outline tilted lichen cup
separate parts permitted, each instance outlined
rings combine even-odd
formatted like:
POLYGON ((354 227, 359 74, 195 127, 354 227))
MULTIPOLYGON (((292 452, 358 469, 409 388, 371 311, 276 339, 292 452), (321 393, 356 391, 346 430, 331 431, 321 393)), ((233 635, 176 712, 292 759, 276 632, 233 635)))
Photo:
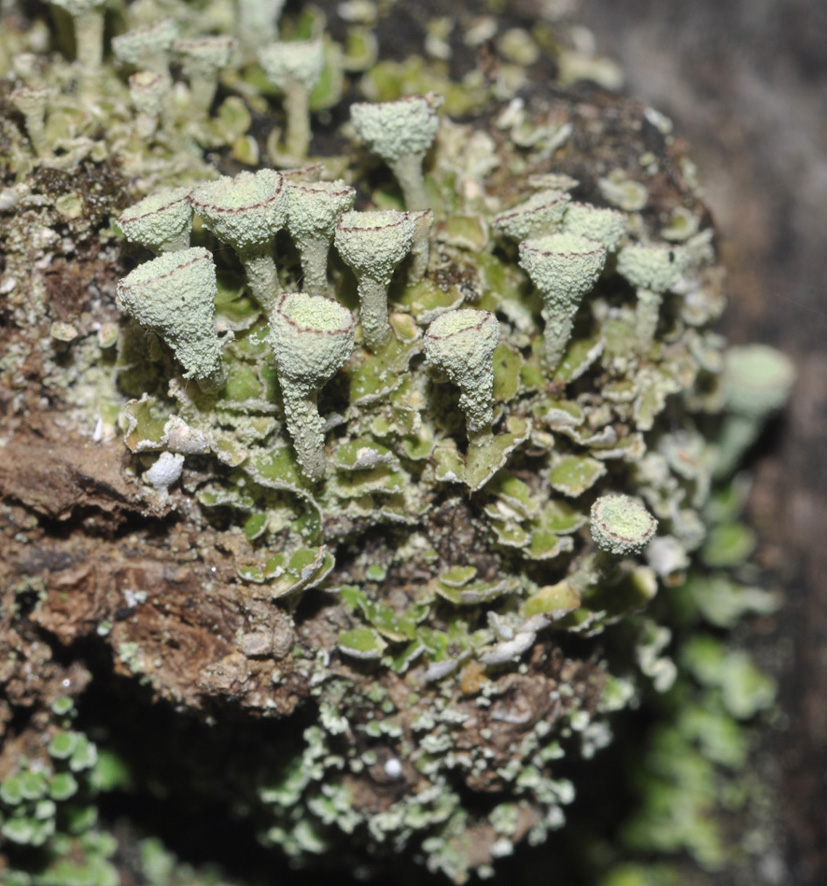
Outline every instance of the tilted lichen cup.
POLYGON ((444 98, 434 92, 423 96, 412 96, 386 103, 355 103, 350 107, 351 118, 357 137, 390 166, 403 192, 406 208, 410 210, 423 210, 430 207, 425 189, 422 165, 426 155, 432 144, 439 126, 438 110, 444 98))
POLYGON ((493 396, 494 378, 493 353, 499 341, 499 324, 495 315, 487 310, 461 309, 442 314, 430 324, 425 335, 424 346, 427 359, 440 369, 460 390, 459 405, 466 417, 468 437, 473 444, 489 436, 493 418, 493 396))
POLYGON ((193 191, 190 198, 194 208, 206 226, 219 240, 232 246, 245 269, 251 294, 268 313, 273 309, 280 290, 276 266, 272 253, 273 241, 276 234, 283 226, 286 218, 286 187, 283 179, 276 170, 262 169, 255 173, 243 172, 234 177, 226 177, 202 185, 193 191))
POLYGON ((628 215, 618 210, 574 202, 567 205, 561 225, 563 231, 583 236, 603 244, 610 253, 616 251, 627 229, 628 223, 628 215))
POLYGON ((284 92, 287 117, 287 129, 285 139, 286 152, 293 158, 301 159, 307 156, 311 136, 309 106, 310 93, 321 76, 324 66, 324 48, 320 39, 302 41, 273 43, 258 50, 258 60, 269 82, 284 92))
POLYGON ((224 384, 224 373, 218 337, 215 330, 215 302, 217 287, 215 267, 211 253, 204 248, 190 248, 167 253, 140 265, 118 283, 117 296, 123 309, 142 325, 157 333, 172 349, 176 358, 184 368, 186 378, 196 378, 205 390, 215 390, 224 384))
POLYGON ((117 224, 128 241, 143 245, 157 254, 184 249, 189 246, 193 211, 189 198, 191 188, 173 188, 160 191, 147 197, 125 210, 117 219, 117 224))
POLYGON ((601 244, 578 235, 563 233, 520 242, 519 262, 542 294, 544 303, 543 315, 545 320, 543 358, 548 370, 553 371, 559 365, 572 332, 574 319, 582 297, 593 288, 605 264, 606 248, 601 244))
POLYGON ((328 287, 327 276, 328 254, 338 220, 344 212, 352 208, 355 198, 355 189, 340 180, 333 182, 290 182, 287 191, 287 210, 286 225, 299 251, 302 266, 304 291, 314 295, 325 295, 328 287))
POLYGON ((731 348, 726 352, 723 378, 726 418, 717 444, 718 452, 714 474, 720 478, 728 476, 737 466, 743 455, 755 441, 767 420, 784 406, 790 394, 796 374, 794 365, 784 354, 766 345, 756 344, 731 348))
POLYGON ((301 293, 285 293, 280 297, 270 318, 269 340, 274 354, 283 400, 285 421, 294 446, 298 463, 303 474, 314 482, 322 479, 326 469, 324 454, 324 422, 318 412, 317 393, 348 359, 354 345, 354 318, 348 310, 334 301, 301 293))
POLYGON ((392 210, 365 212, 346 212, 339 221, 334 237, 335 246, 341 257, 356 274, 360 304, 360 320, 365 341, 370 349, 376 351, 389 340, 391 333, 388 317, 388 288, 395 270, 411 249, 415 230, 415 223, 408 213, 392 210))
POLYGON ((617 271, 637 289, 636 324, 639 340, 644 344, 651 342, 654 338, 659 318, 663 294, 674 286, 682 276, 688 263, 689 255, 684 248, 663 244, 631 244, 624 247, 619 251, 617 261, 617 271))
POLYGON ((610 580, 623 558, 638 555, 645 549, 653 538, 659 523, 638 498, 623 494, 611 493, 599 497, 592 506, 590 513, 590 532, 598 548, 596 555, 587 559, 586 564, 570 577, 573 586, 582 594, 610 580))
POLYGON ((509 238, 519 241, 552 233, 556 231, 565 214, 571 198, 568 193, 554 189, 547 189, 534 194, 521 204, 497 215, 494 220, 495 226, 509 238))

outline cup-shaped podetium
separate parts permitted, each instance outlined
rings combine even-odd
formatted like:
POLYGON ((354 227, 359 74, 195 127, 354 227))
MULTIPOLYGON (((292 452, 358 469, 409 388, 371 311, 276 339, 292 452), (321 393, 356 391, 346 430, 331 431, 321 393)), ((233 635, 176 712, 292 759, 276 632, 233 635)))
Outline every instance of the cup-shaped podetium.
POLYGON ((423 210, 430 207, 424 185, 423 168, 424 159, 434 140, 439 125, 438 110, 444 98, 436 93, 429 93, 424 96, 410 96, 395 101, 382 103, 355 103, 350 107, 351 120, 358 139, 388 164, 402 189, 406 208, 410 210, 423 210))
POLYGON ((388 320, 388 288, 395 270, 412 248, 415 229, 415 223, 408 213, 394 210, 362 212, 346 212, 339 220, 334 237, 335 246, 343 260, 353 271, 357 280, 360 305, 360 319, 364 338, 369 348, 374 351, 380 349, 390 338, 391 330, 388 320))
POLYGON ((215 330, 215 300, 217 293, 216 271, 211 253, 203 248, 189 248, 166 253, 137 267, 117 284, 117 297, 123 309, 140 324, 158 334, 170 347, 185 371, 185 378, 195 378, 206 391, 222 387, 225 379, 218 337, 215 330))
POLYGON ((37 157, 41 158, 50 155, 51 149, 45 132, 45 117, 52 91, 47 85, 37 87, 21 87, 12 91, 9 96, 16 107, 23 114, 29 139, 37 157))
POLYGON ((105 6, 107 0, 49 0, 52 4, 67 11, 73 20, 76 48, 76 59, 80 75, 81 88, 88 90, 96 85, 102 68, 105 6))
POLYGON ((255 173, 245 172, 201 185, 193 191, 190 197, 193 207, 206 226, 221 241, 233 247, 245 270, 251 294, 268 313, 272 311, 280 291, 276 265, 272 253, 273 241, 277 232, 283 227, 286 219, 286 185, 280 174, 273 169, 262 169, 255 173))
POLYGON ((609 252, 615 252, 627 230, 628 222, 628 215, 618 210, 576 202, 568 203, 562 222, 562 231, 580 235, 603 244, 609 252))
POLYGON ((488 311, 467 308, 446 312, 435 319, 426 330, 424 348, 428 360, 441 370, 460 390, 459 405, 465 415, 469 439, 473 444, 489 434, 493 420, 493 398, 494 376, 493 355, 499 341, 499 324, 495 315, 488 311))
POLYGON ((718 455, 715 466, 715 475, 723 479, 734 471, 744 454, 756 440, 768 419, 782 408, 789 397, 796 375, 794 364, 783 354, 764 344, 730 347, 726 352, 723 379, 726 418, 718 441, 718 455))
POLYGON ((303 474, 315 483, 325 475, 323 420, 318 412, 317 397, 319 391, 345 363, 352 352, 354 343, 354 318, 346 308, 331 300, 302 293, 285 293, 278 300, 270 318, 269 340, 273 351, 283 398, 285 421, 294 446, 298 463, 303 474))
POLYGON ((617 271, 637 289, 636 326, 640 341, 645 344, 651 342, 654 337, 659 319, 663 293, 672 288, 682 276, 688 263, 689 255, 686 249, 667 244, 629 244, 618 252, 617 271))
POLYGON ((162 190, 145 198, 125 210, 117 219, 117 224, 128 241, 143 245, 157 254, 184 249, 189 246, 193 211, 189 199, 191 189, 183 187, 162 190))
POLYGON ((271 43, 258 51, 258 60, 269 82, 284 93, 287 124, 285 143, 287 154, 294 158, 300 159, 307 156, 311 136, 309 102, 311 91, 320 78, 324 67, 324 48, 321 39, 301 41, 271 43))
POLYGON ((238 45, 237 40, 233 37, 225 35, 218 35, 186 39, 176 41, 174 47, 181 61, 182 71, 189 83, 191 99, 196 116, 207 117, 217 89, 219 72, 230 64, 238 45))
POLYGON ((179 34, 178 23, 171 15, 154 21, 151 25, 136 28, 113 38, 111 44, 114 55, 122 63, 131 65, 141 70, 147 70, 159 74, 166 82, 170 82, 169 66, 171 49, 179 34))
POLYGON ((602 244, 584 237, 568 233, 561 233, 523 241, 519 245, 519 263, 528 273, 532 281, 542 294, 544 304, 543 315, 545 321, 543 359, 549 371, 556 369, 562 357, 571 334, 576 313, 583 296, 593 288, 605 264, 607 250, 602 244))
POLYGON ((328 254, 338 220, 347 211, 353 208, 356 190, 339 180, 332 182, 289 182, 287 192, 287 212, 286 225, 299 251, 303 275, 303 291, 313 295, 324 295, 327 291, 327 276, 328 254))
POLYGON ((519 241, 552 233, 557 230, 565 214, 571 199, 567 192, 555 189, 545 189, 533 195, 522 203, 497 215, 494 221, 496 227, 511 239, 519 241))

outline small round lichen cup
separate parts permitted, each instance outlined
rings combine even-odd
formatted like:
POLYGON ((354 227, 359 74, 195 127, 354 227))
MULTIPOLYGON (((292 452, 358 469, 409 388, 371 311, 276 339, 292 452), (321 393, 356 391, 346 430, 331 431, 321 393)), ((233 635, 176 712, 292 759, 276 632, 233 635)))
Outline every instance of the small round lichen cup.
POLYGON ((559 233, 540 238, 524 240, 519 245, 519 262, 542 294, 544 303, 543 316, 545 321, 543 351, 543 360, 549 372, 555 370, 563 356, 572 332, 574 319, 582 297, 594 287, 605 264, 606 248, 600 243, 572 233, 559 233))
POLYGON ((429 93, 424 96, 409 96, 396 101, 381 103, 355 103, 350 107, 351 120, 358 139, 364 143, 388 164, 402 189, 406 208, 410 210, 423 210, 430 207, 424 184, 423 165, 425 157, 433 142, 439 126, 438 110, 444 100, 442 96, 435 93, 429 93))
POLYGON ((182 187, 162 190, 145 198, 127 209, 119 216, 116 223, 128 241, 143 245, 157 254, 185 249, 189 246, 193 211, 189 199, 191 188, 182 187))
POLYGON ((362 212, 346 212, 339 220, 334 237, 335 246, 343 260, 353 271, 357 279, 360 308, 360 320, 365 341, 370 350, 377 351, 388 342, 392 334, 388 318, 388 290, 394 271, 412 248, 415 229, 415 223, 408 213, 394 210, 362 212))
POLYGON ((213 391, 224 385, 225 377, 218 336, 215 330, 215 300, 217 293, 216 271, 211 253, 203 248, 197 247, 166 253, 137 267, 117 283, 117 297, 123 309, 139 323, 158 334, 170 347, 185 371, 184 378, 195 378, 204 391, 213 391))
POLYGON ((435 319, 426 330, 424 344, 425 353, 429 361, 443 372, 460 390, 459 405, 465 416, 469 441, 476 445, 490 437, 494 400, 493 394, 494 378, 493 355, 499 341, 499 324, 495 315, 488 311, 469 308, 446 312, 435 319))
POLYGON ((328 289, 327 272, 329 250, 339 218, 354 205, 356 191, 341 180, 333 182, 317 182, 297 181, 288 183, 286 225, 299 251, 302 268, 304 291, 314 295, 325 295, 328 289))
POLYGON ((685 249, 667 244, 628 244, 617 253, 617 272, 637 288, 636 325, 640 342, 645 345, 654 339, 660 314, 663 294, 674 286, 682 276, 688 263, 689 255, 685 249))
POLYGON ((354 344, 354 317, 345 307, 329 299, 304 293, 285 293, 278 300, 270 319, 269 341, 274 354, 283 399, 285 422, 293 443, 300 471, 313 482, 323 479, 326 471, 324 451, 324 422, 318 411, 317 399, 319 391, 345 363, 352 352, 354 344))
POLYGON ((284 225, 286 217, 286 185, 281 175, 273 169, 262 169, 255 173, 243 172, 234 177, 224 177, 200 186, 191 193, 192 205, 207 227, 219 240, 232 246, 244 268, 251 293, 268 314, 272 311, 280 291, 280 286, 275 261, 272 254, 273 242, 276 234, 284 225))
POLYGON ((615 252, 626 232, 628 224, 628 215, 618 210, 576 202, 567 204, 561 227, 563 231, 583 236, 601 243, 605 246, 608 252, 615 252))
POLYGON ((167 82, 171 80, 169 71, 170 51, 179 34, 178 22, 171 16, 166 16, 146 26, 135 28, 113 38, 111 44, 113 53, 120 62, 145 70, 152 71, 158 74, 167 82))
POLYGON ((756 440, 768 419, 783 407, 789 397, 796 375, 795 367, 785 355, 770 346, 759 344, 731 347, 726 351, 723 378, 726 416, 721 433, 717 441, 717 455, 714 473, 720 479, 732 473, 745 453, 756 440))
POLYGON ((546 189, 535 194, 519 205, 498 214, 494 220, 495 226, 504 234, 511 239, 519 241, 548 234, 556 230, 563 219, 571 199, 567 192, 555 189, 546 189))

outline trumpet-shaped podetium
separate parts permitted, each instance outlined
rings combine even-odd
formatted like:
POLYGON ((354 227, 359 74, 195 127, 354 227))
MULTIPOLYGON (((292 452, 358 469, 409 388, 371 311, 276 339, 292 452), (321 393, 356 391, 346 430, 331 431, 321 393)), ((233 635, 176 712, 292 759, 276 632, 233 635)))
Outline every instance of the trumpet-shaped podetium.
POLYGON ((245 50, 254 50, 277 39, 278 35, 278 22, 286 0, 237 0, 237 34, 245 50))
POLYGON ((302 293, 285 293, 280 297, 270 318, 269 340, 273 350, 283 399, 285 420, 301 471, 312 481, 321 480, 325 473, 324 440, 324 422, 318 412, 317 393, 349 358, 354 344, 354 318, 346 308, 331 300, 302 293))
POLYGON ((640 341, 645 344, 650 343, 654 337, 659 319, 663 294, 677 283, 687 266, 689 255, 685 249, 671 245, 663 244, 644 245, 640 244, 630 244, 619 250, 617 261, 617 271, 637 288, 636 324, 640 341))
POLYGON ((251 294, 268 313, 274 308, 280 289, 276 266, 272 253, 273 240, 276 234, 284 225, 286 217, 286 186, 280 174, 273 169, 262 169, 255 173, 243 172, 234 177, 224 177, 200 186, 192 192, 190 199, 194 208, 206 226, 219 240, 232 246, 245 269, 251 294))
POLYGON ((360 320, 364 337, 369 348, 375 352, 389 340, 391 333, 388 317, 388 288, 395 270, 411 249, 415 230, 415 222, 407 212, 387 211, 347 212, 340 219, 334 235, 335 246, 344 261, 353 270, 357 280, 360 305, 360 320))
POLYGON ((218 337, 215 330, 215 300, 217 293, 216 271, 211 253, 203 248, 190 248, 164 254, 137 267, 118 283, 117 294, 123 309, 139 323, 158 334, 171 348, 184 369, 186 378, 196 378, 204 389, 213 390, 222 386, 225 379, 218 337))
POLYGON ((136 121, 136 127, 139 137, 143 139, 151 138, 157 131, 159 118, 163 112, 165 99, 169 93, 169 80, 157 72, 145 70, 131 75, 128 81, 130 98, 137 114, 136 121))
POLYGON ((610 253, 616 251, 626 231, 628 219, 627 214, 614 209, 598 207, 588 204, 573 202, 568 204, 562 222, 563 231, 583 236, 603 244, 610 253))
POLYGON ((11 92, 10 97, 16 108, 23 114, 29 139, 36 155, 40 158, 48 156, 51 152, 45 130, 45 116, 51 93, 51 89, 45 85, 40 87, 21 87, 11 92))
POLYGON ((101 69, 103 55, 104 11, 106 0, 51 0, 52 4, 65 10, 72 17, 74 29, 76 49, 76 58, 80 74, 81 85, 85 88, 90 88, 95 84, 101 69))
POLYGON ((182 70, 189 83, 191 100, 197 115, 203 117, 208 115, 217 88, 219 72, 230 64, 237 47, 237 41, 233 37, 222 35, 179 40, 173 45, 182 63, 182 70))
POLYGON ((157 254, 185 249, 189 246, 193 211, 189 199, 191 188, 173 188, 163 190, 147 197, 125 210, 117 220, 117 224, 128 241, 145 246, 157 254))
POLYGON ((356 190, 340 180, 333 182, 289 182, 287 192, 287 214, 286 225, 299 251, 304 279, 303 290, 311 295, 324 295, 327 291, 327 270, 329 249, 337 223, 344 212, 353 208, 356 190))
POLYGON ((170 79, 169 69, 170 51, 179 35, 177 22, 171 17, 165 17, 150 25, 131 30, 112 39, 112 50, 120 62, 131 65, 142 70, 152 71, 163 77, 168 83, 170 79))
POLYGON ((305 41, 271 43, 258 51, 258 59, 269 82, 284 93, 287 118, 287 129, 285 139, 286 152, 293 158, 303 158, 307 156, 311 135, 310 127, 309 102, 310 93, 321 76, 324 65, 324 50, 320 38, 305 41))
POLYGON ((351 118, 357 137, 388 164, 402 189, 406 208, 410 210, 424 210, 430 206, 424 186, 423 165, 425 157, 433 142, 439 125, 438 110, 444 98, 434 92, 423 96, 413 96, 386 103, 355 103, 350 107, 351 118))
POLYGON ((727 415, 718 443, 718 456, 715 467, 715 476, 726 477, 736 468, 741 458, 758 437, 767 420, 785 405, 796 377, 794 365, 784 354, 766 345, 755 344, 730 348, 726 353, 723 382, 727 415))
POLYGON ((459 405, 465 415, 469 440, 474 443, 489 433, 493 420, 493 395, 494 377, 493 354, 499 340, 499 324, 494 314, 486 310, 460 309, 442 314, 430 324, 425 334, 424 345, 426 357, 460 388, 459 405))
POLYGON ((534 194, 527 200, 512 209, 499 213, 494 219, 496 227, 511 239, 520 241, 553 233, 557 230, 565 214, 571 199, 567 192, 555 189, 547 189, 534 194))
POLYGON ((562 233, 523 241, 519 245, 519 262, 542 294, 544 303, 543 316, 545 321, 543 357, 548 369, 552 371, 558 366, 572 332, 574 319, 582 297, 593 288, 605 264, 606 248, 600 243, 575 234, 562 233))

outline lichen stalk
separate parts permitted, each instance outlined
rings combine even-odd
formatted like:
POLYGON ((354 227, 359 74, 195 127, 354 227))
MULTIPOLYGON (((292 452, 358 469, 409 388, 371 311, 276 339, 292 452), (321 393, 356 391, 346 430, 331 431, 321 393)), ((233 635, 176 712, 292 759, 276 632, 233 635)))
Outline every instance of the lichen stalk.
POLYGON ((239 253, 239 258, 247 276, 249 290, 253 297, 268 315, 272 311, 279 296, 282 291, 277 268, 269 243, 268 245, 250 249, 239 253))
POLYGON ((358 281, 358 293, 360 304, 360 321, 365 342, 370 349, 375 352, 383 347, 390 340, 392 333, 388 318, 389 317, 387 295, 388 281, 364 276, 358 281))
POLYGON ((413 211, 421 211, 429 208, 430 202, 427 196, 421 157, 413 154, 406 154, 389 163, 390 167, 402 190, 406 208, 413 211))
POLYGON ((310 89, 298 81, 292 81, 287 86, 285 92, 285 109, 287 117, 287 126, 285 136, 285 146, 287 153, 290 157, 303 158, 307 156, 311 139, 311 134, 309 104, 310 89))
POLYGON ((316 237, 306 237, 297 244, 303 273, 302 290, 312 295, 323 296, 328 293, 327 265, 330 247, 330 239, 323 236, 316 237))
POLYGON ((660 311, 663 300, 662 294, 649 289, 642 288, 637 290, 637 301, 635 307, 635 317, 638 340, 643 347, 650 345, 654 339, 660 317, 660 311))
POLYGON ((74 17, 74 24, 77 59, 80 72, 80 86, 82 91, 87 94, 95 92, 100 76, 103 54, 104 20, 104 13, 102 8, 92 8, 77 13, 74 17))

